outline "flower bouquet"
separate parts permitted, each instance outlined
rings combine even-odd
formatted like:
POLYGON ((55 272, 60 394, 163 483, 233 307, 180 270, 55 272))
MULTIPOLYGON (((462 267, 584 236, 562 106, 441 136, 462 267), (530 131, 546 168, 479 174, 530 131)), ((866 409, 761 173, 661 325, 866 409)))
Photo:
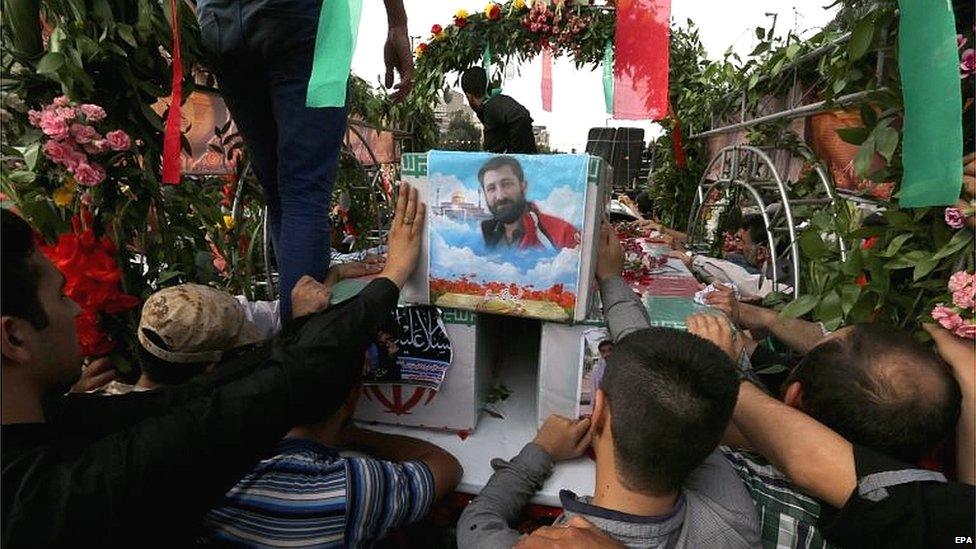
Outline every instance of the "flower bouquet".
POLYGON ((945 328, 961 338, 976 339, 976 301, 976 275, 963 271, 959 271, 952 275, 948 282, 948 290, 951 295, 951 305, 947 305, 943 302, 938 303, 931 312, 932 318, 945 328))

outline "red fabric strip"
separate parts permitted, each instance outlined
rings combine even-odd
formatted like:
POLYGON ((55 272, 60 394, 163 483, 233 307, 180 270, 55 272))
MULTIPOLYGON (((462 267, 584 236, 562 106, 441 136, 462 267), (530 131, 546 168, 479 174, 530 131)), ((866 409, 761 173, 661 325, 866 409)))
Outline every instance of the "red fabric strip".
POLYGON ((181 59, 177 0, 170 0, 170 6, 171 14, 170 23, 172 35, 172 77, 170 103, 164 133, 162 183, 176 185, 180 183, 181 173, 180 159, 181 145, 181 106, 183 98, 183 68, 181 59))
POLYGON ((615 119, 642 120, 660 120, 667 115, 668 85, 670 0, 616 0, 616 13, 613 115, 615 119))
POLYGON ((673 123, 672 143, 673 147, 675 161, 678 168, 683 169, 687 167, 687 163, 683 148, 681 125, 676 113, 670 103, 668 101, 668 111, 673 123))
POLYGON ((541 81, 542 107, 545 112, 552 112, 553 85, 552 80, 553 61, 551 49, 545 46, 542 50, 542 77, 541 81))

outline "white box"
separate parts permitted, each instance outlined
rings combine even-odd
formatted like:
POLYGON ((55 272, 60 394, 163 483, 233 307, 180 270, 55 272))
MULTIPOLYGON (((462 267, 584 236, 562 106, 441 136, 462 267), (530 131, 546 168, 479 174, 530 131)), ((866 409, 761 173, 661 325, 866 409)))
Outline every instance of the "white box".
POLYGON ((487 387, 494 351, 484 338, 478 338, 478 314, 467 311, 443 309, 442 316, 452 347, 452 363, 440 388, 436 393, 428 389, 410 386, 382 385, 365 387, 356 411, 355 420, 456 431, 470 431, 476 427, 487 387))
POLYGON ((606 325, 596 320, 587 322, 570 325, 546 322, 542 323, 540 343, 537 403, 537 421, 540 426, 550 414, 556 414, 571 418, 579 417, 580 387, 583 363, 583 349, 582 338, 585 331, 606 325))

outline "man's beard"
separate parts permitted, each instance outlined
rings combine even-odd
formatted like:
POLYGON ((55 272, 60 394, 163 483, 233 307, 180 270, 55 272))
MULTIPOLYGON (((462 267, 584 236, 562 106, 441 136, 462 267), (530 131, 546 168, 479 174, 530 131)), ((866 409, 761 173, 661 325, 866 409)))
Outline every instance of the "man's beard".
POLYGON ((508 199, 500 199, 493 204, 488 206, 495 219, 504 224, 510 224, 520 219, 527 203, 522 198, 514 200, 508 199))

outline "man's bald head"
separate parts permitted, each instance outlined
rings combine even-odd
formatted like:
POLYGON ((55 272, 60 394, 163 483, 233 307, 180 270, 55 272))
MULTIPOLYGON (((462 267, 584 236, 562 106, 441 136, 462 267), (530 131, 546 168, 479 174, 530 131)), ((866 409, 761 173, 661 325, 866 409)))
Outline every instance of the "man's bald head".
POLYGON ((812 349, 792 373, 788 382, 799 382, 802 389, 802 408, 813 417, 839 433, 853 443, 867 446, 905 461, 914 462, 927 454, 952 432, 960 413, 961 394, 958 384, 947 367, 935 353, 919 343, 909 334, 893 327, 876 324, 858 324, 844 330, 812 349))

